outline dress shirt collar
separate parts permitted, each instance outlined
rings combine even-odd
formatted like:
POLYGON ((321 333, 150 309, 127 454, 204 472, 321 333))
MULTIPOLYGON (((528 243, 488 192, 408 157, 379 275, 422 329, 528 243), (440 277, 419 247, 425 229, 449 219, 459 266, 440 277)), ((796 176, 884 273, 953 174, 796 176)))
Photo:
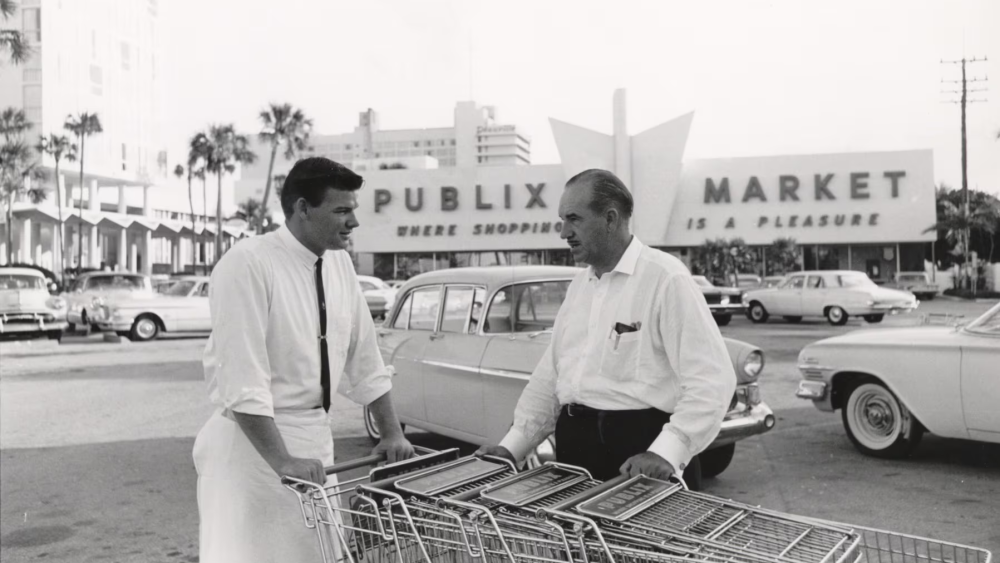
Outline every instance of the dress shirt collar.
MULTIPOLYGON (((640 242, 636 236, 632 235, 630 243, 612 272, 619 272, 630 276, 634 273, 637 262, 644 245, 640 242)), ((592 266, 588 266, 588 278, 592 280, 598 279, 592 266)))
POLYGON ((291 253, 298 260, 305 266, 310 269, 314 268, 317 261, 320 257, 303 245, 290 231, 286 225, 282 225, 277 231, 278 238, 291 253))

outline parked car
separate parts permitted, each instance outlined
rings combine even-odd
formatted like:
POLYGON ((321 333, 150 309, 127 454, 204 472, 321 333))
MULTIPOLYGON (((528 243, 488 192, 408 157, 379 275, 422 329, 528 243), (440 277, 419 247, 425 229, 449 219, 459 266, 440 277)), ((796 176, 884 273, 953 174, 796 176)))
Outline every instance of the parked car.
POLYGON ((210 277, 204 276, 186 276, 175 280, 154 297, 134 298, 128 294, 105 297, 101 305, 92 309, 92 319, 101 330, 113 331, 134 341, 146 341, 154 339, 162 332, 211 332, 211 323, 208 297, 210 277))
POLYGON ((742 291, 735 288, 716 287, 704 276, 696 275, 692 277, 701 290, 717 324, 722 327, 728 325, 735 313, 741 314, 745 312, 745 307, 741 301, 742 291))
POLYGON ((741 289, 747 289, 759 287, 761 283, 761 277, 754 274, 737 274, 737 287, 741 289))
POLYGON ((72 331, 79 325, 85 328, 93 324, 92 313, 95 307, 99 307, 104 299, 112 298, 119 299, 124 297, 135 298, 150 298, 155 295, 150 276, 141 274, 122 272, 92 272, 83 274, 74 281, 67 292, 62 295, 68 303, 67 320, 69 324, 68 330, 72 331))
POLYGON ((767 276, 761 279, 761 280, 757 287, 759 289, 763 289, 776 287, 782 284, 787 276, 781 275, 773 275, 771 276, 767 276))
POLYGON ((919 300, 925 300, 930 301, 938 294, 939 290, 937 286, 931 282, 928 274, 924 272, 897 272, 894 276, 893 281, 884 285, 883 287, 897 289, 907 291, 914 294, 919 300))
POLYGON ((781 285, 774 288, 753 290, 746 293, 743 298, 750 320, 756 323, 765 323, 771 315, 779 315, 791 322, 799 322, 804 316, 825 317, 831 325, 845 325, 850 316, 860 316, 869 323, 880 323, 886 314, 895 314, 914 310, 918 305, 917 299, 910 293, 876 286, 864 272, 845 270, 806 271, 790 274, 781 285))
MULTIPOLYGON (((550 341, 555 318, 570 283, 580 269, 555 266, 457 268, 427 273, 414 277, 401 289, 400 298, 376 336, 385 362, 394 367, 393 402, 402 423, 476 444, 498 443, 512 423, 514 409, 522 391, 550 341)), ((775 422, 770 408, 761 401, 757 382, 764 365, 764 352, 748 343, 725 339, 739 381, 719 436, 701 457, 704 476, 714 476, 724 471, 731 461, 738 440, 768 431, 775 422)), ((368 434, 376 439, 380 433, 370 412, 364 412, 368 434)), ((535 453, 538 459, 548 457, 552 443, 546 443, 535 453)))
POLYGON ((829 412, 840 409, 846 434, 857 449, 868 455, 887 458, 903 458, 917 446, 925 430, 943 437, 1000 443, 1000 343, 1000 308, 998 304, 966 326, 926 326, 854 332, 820 341, 805 347, 799 354, 798 365, 803 377, 796 395, 811 400, 819 410, 829 412))
POLYGON ((380 279, 376 277, 357 275, 358 280, 371 312, 374 318, 381 318, 393 307, 398 289, 391 287, 380 279))
POLYGON ((0 272, 0 335, 43 335, 58 340, 67 327, 66 316, 67 305, 64 299, 50 295, 48 282, 44 274, 33 268, 1 267, 0 272))

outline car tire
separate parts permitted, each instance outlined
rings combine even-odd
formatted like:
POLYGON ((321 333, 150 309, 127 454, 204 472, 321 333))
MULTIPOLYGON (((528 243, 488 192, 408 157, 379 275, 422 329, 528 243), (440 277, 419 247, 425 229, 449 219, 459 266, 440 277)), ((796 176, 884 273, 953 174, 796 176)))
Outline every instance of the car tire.
MULTIPOLYGON (((377 442, 381 439, 381 434, 378 428, 373 414, 367 405, 363 409, 364 424, 366 432, 370 439, 377 442)), ((401 429, 405 432, 406 425, 400 422, 401 429)))
POLYGON ((76 327, 75 323, 68 323, 66 331, 72 333, 76 331, 76 327))
POLYGON ((63 336, 63 331, 59 330, 53 330, 48 332, 47 330, 46 335, 49 340, 54 340, 61 343, 62 334, 63 336))
POLYGON ((846 324, 849 316, 840 306, 833 306, 828 308, 825 316, 830 324, 836 326, 841 326, 846 324))
POLYGON ((732 318, 732 314, 721 314, 719 315, 713 315, 713 317, 716 322, 718 326, 725 326, 729 324, 732 318))
POLYGON ((919 443, 923 434, 923 426, 885 385, 873 379, 868 379, 851 389, 847 400, 842 409, 842 421, 849 439, 858 450, 866 455, 882 458, 895 459, 906 457, 919 443))
POLYGON ((767 311, 761 303, 757 302, 752 302, 748 311, 748 315, 751 321, 756 324, 759 324, 767 322, 769 315, 767 311))
POLYGON ((135 319, 129 334, 130 340, 134 341, 143 342, 152 340, 156 338, 160 330, 159 322, 151 315, 142 315, 135 319))
POLYGON ((699 455, 701 466, 701 471, 702 477, 707 478, 715 477, 727 469, 733 459, 735 451, 735 443, 703 451, 699 455))
POLYGON ((867 322, 871 324, 876 324, 881 322, 884 318, 884 314, 870 314, 868 315, 863 315, 863 319, 867 322))
POLYGON ((804 317, 800 316, 783 316, 783 319, 788 322, 793 324, 800 323, 804 317))

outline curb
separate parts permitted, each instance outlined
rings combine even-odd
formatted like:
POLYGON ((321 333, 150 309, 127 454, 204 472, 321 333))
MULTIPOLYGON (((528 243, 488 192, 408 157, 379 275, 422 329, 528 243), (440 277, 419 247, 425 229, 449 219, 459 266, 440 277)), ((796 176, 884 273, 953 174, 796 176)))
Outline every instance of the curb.
POLYGON ((15 342, 14 346, 4 345, 0 354, 1 358, 21 358, 45 355, 69 355, 90 353, 111 350, 132 344, 130 340, 113 335, 106 335, 102 342, 61 344, 53 340, 39 341, 15 342))

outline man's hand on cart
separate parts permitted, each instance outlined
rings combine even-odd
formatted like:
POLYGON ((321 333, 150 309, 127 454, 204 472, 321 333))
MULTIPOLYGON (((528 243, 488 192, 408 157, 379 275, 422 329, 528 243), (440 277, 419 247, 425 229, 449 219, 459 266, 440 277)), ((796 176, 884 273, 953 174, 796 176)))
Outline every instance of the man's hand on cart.
POLYGON ((516 464, 517 461, 512 453, 504 447, 497 445, 483 445, 475 453, 475 455, 480 457, 485 456, 491 456, 506 459, 516 464))
POLYGON ((389 464, 408 459, 414 456, 414 449, 410 442, 400 433, 397 435, 387 435, 382 438, 377 446, 372 451, 373 455, 384 453, 389 464))
POLYGON ((316 459, 295 458, 289 456, 280 462, 280 464, 275 469, 279 476, 290 477, 322 485, 326 482, 326 475, 323 464, 320 460, 316 459))
POLYGON ((620 468, 621 473, 626 476, 633 477, 641 475, 665 481, 677 472, 667 460, 652 452, 647 451, 633 456, 627 460, 620 468))

